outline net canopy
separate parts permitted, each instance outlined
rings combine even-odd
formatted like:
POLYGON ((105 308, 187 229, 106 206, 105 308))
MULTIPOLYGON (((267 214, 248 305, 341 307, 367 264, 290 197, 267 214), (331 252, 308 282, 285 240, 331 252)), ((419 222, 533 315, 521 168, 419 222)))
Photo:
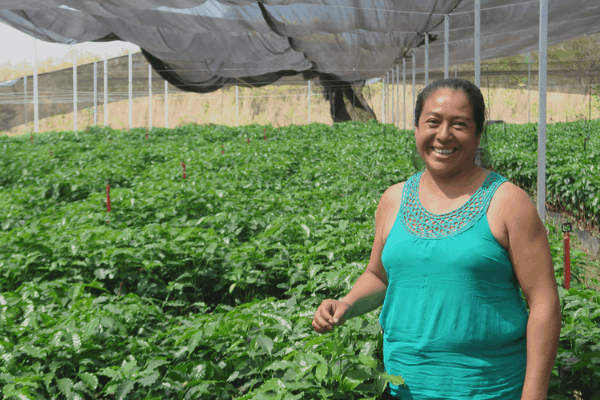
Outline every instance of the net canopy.
MULTIPOLYGON (((178 0, 0 0, 0 20, 41 40, 65 44, 120 40, 136 44, 157 73, 173 85, 184 91, 207 93, 229 86, 259 87, 272 84, 283 78, 319 79, 325 98, 330 101, 333 122, 352 119, 344 105, 344 96, 358 108, 372 112, 360 92, 366 80, 379 77, 402 63, 403 58, 415 58, 417 70, 422 71, 425 65, 425 35, 429 42, 428 60, 430 69, 442 68, 444 64, 444 14, 449 15, 449 66, 474 61, 474 36, 475 14, 473 0, 428 0, 408 1, 384 0, 178 0)), ((539 50, 539 0, 481 0, 481 59, 486 60, 539 50)), ((548 46, 583 35, 600 31, 600 2, 596 0, 549 0, 548 27, 548 46)))

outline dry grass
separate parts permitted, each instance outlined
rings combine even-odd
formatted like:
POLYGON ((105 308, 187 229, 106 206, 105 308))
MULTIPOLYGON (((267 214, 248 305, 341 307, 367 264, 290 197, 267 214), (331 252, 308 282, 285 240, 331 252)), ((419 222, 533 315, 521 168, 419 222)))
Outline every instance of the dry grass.
MULTIPOLYGON (((258 89, 239 88, 239 111, 237 115, 237 125, 241 126, 255 123, 261 125, 270 123, 274 126, 301 125, 308 123, 308 107, 307 88, 296 86, 272 86, 258 89)), ((207 94, 183 93, 169 93, 168 119, 170 128, 187 123, 205 124, 209 123, 236 126, 235 88, 207 94)), ((492 89, 488 92, 484 87, 482 91, 488 105, 490 119, 499 119, 512 123, 526 123, 528 119, 527 90, 517 89, 492 89)), ((587 115, 588 107, 587 98, 582 95, 550 92, 547 96, 547 114, 549 123, 568 120, 582 119, 587 115)), ((311 123, 332 124, 329 110, 329 103, 324 100, 319 87, 313 86, 311 100, 311 123)), ((128 100, 108 104, 108 125, 116 129, 129 129, 128 100)), ((56 130, 73 130, 73 112, 44 119, 39 121, 39 132, 56 130)), ((133 127, 149 127, 149 113, 148 98, 133 99, 133 127)), ((363 94, 381 122, 382 107, 381 84, 375 84, 364 89, 363 94)), ((154 127, 165 127, 164 99, 161 94, 152 99, 152 121, 154 127)), ((78 110, 78 130, 93 125, 93 109, 78 110)), ((19 125, 4 133, 11 136, 34 131, 34 125, 31 121, 27 126, 19 125)), ((531 122, 537 122, 538 91, 531 91, 531 122)), ((98 125, 104 125, 104 105, 98 105, 98 125)), ((406 115, 406 127, 410 128, 413 122, 412 113, 407 106, 406 115)), ((406 93, 407 104, 412 102, 412 86, 407 84, 406 93)), ((600 106, 593 103, 592 118, 598 118, 600 106)), ((402 106, 400 106, 398 127, 403 128, 402 106)), ((387 122, 392 121, 389 108, 387 122)), ((424 87, 416 85, 416 93, 424 87)), ((402 98, 402 86, 398 94, 402 98)))

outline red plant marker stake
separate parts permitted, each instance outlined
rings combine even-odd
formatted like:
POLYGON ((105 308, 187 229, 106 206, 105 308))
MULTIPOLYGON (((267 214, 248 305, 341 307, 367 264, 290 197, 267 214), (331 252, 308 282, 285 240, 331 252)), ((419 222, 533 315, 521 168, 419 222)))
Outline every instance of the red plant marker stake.
POLYGON ((148 140, 148 132, 146 135, 146 140, 148 140))
MULTIPOLYGON (((108 182, 106 186, 107 202, 107 212, 109 216, 110 214, 111 209, 110 202, 110 185, 108 182)), ((106 222, 108 223, 111 221, 109 220, 106 222)))
POLYGON ((221 146, 222 150, 222 154, 224 154, 224 149, 222 144, 221 146))
POLYGON ((53 154, 51 150, 49 150, 50 154, 50 157, 53 157, 53 154))
POLYGON ((35 144, 34 143, 34 139, 33 134, 31 134, 30 139, 31 145, 35 144))
POLYGON ((568 291, 570 288, 570 236, 569 232, 564 232, 563 234, 564 244, 564 248, 565 266, 564 270, 565 276, 565 286, 568 291))
POLYGON ((248 146, 250 143, 249 137, 248 136, 247 140, 248 146))
POLYGON ((182 162, 181 164, 183 168, 183 179, 186 179, 186 165, 182 162))

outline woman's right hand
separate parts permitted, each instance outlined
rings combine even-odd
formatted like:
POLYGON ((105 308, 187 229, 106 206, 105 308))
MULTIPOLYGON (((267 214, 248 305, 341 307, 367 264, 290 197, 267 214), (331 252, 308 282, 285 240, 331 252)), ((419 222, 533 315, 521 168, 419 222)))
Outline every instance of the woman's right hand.
POLYGON ((340 326, 345 323, 351 308, 351 304, 333 299, 325 299, 318 308, 313 319, 312 324, 315 331, 319 333, 325 333, 331 330, 335 324, 335 326, 340 326))

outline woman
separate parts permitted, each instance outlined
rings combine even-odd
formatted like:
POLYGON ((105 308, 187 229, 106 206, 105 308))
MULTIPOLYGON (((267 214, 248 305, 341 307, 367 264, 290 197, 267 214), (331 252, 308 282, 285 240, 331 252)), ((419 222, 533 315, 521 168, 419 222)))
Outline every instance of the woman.
POLYGON ((406 385, 388 385, 383 398, 409 400, 413 399, 528 400, 545 399, 559 341, 561 321, 560 303, 546 230, 527 194, 498 174, 474 165, 474 159, 484 125, 485 107, 483 96, 475 85, 465 80, 453 78, 433 82, 418 95, 415 110, 415 136, 417 148, 426 165, 426 170, 386 189, 376 211, 376 231, 369 264, 348 295, 340 300, 326 299, 317 309, 312 324, 316 332, 324 333, 352 318, 383 306, 379 319, 384 333, 384 366, 388 374, 402 376, 406 385), (520 287, 530 308, 529 314, 519 292, 520 287))

